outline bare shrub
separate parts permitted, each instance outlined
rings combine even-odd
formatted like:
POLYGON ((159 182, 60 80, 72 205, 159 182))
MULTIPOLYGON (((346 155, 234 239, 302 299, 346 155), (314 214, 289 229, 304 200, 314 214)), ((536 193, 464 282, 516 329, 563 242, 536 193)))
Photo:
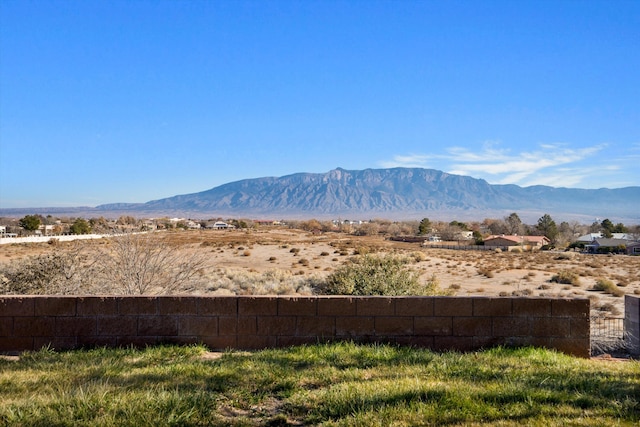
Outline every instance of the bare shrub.
POLYGON ((612 315, 617 315, 621 314, 620 310, 613 304, 609 302, 605 302, 607 303, 602 303, 596 304, 594 308, 598 311, 603 312, 607 312, 611 314, 612 315))
POLYGON ((421 262, 427 260, 427 257, 425 253, 420 251, 415 251, 411 253, 411 255, 415 262, 421 262))
POLYGON ((483 266, 477 269, 478 274, 482 275, 488 278, 492 278, 494 277, 494 273, 492 269, 491 268, 486 266, 483 266))
POLYGON ((623 277, 618 279, 620 280, 617 282, 617 286, 620 287, 627 287, 629 284, 629 280, 623 277))
POLYGON ((298 273, 286 270, 274 269, 266 271, 262 273, 253 273, 235 269, 227 269, 222 271, 221 276, 209 283, 208 291, 220 294, 247 295, 309 295, 313 294, 315 288, 321 283, 321 279, 316 276, 307 277, 303 277, 298 273))
POLYGON ((191 254, 176 250, 165 243, 162 238, 149 234, 131 234, 111 239, 112 243, 109 249, 103 252, 100 261, 102 268, 102 274, 107 284, 115 287, 114 291, 130 295, 137 294, 171 294, 178 290, 184 290, 197 279, 204 264, 203 255, 191 254))
POLYGON ((91 293, 95 278, 94 263, 84 252, 82 244, 77 244, 68 249, 58 249, 54 252, 35 256, 22 260, 18 260, 3 266, 0 272, 0 294, 38 294, 42 295, 49 294, 64 294, 91 293))
POLYGON ((555 260, 570 260, 574 259, 575 255, 575 253, 571 252, 562 252, 555 257, 555 260))
POLYGON ((576 286, 578 286, 580 283, 579 275, 572 271, 564 270, 559 272, 555 275, 551 277, 550 282, 554 282, 562 284, 570 284, 576 286))

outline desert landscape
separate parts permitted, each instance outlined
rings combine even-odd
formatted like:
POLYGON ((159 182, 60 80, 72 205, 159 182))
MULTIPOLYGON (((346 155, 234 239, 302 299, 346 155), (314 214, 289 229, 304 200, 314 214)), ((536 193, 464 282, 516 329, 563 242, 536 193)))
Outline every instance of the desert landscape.
MULTIPOLYGON (((62 288, 43 289, 37 293, 94 294, 117 294, 130 293, 159 294, 170 293, 204 295, 315 294, 327 276, 356 256, 367 254, 391 254, 408 259, 407 268, 419 274, 421 283, 435 283, 440 294, 464 296, 477 295, 496 297, 515 296, 579 297, 591 299, 592 317, 621 317, 624 312, 624 294, 640 294, 640 257, 621 255, 595 255, 569 251, 481 251, 442 249, 423 244, 389 240, 383 236, 359 236, 337 232, 316 233, 284 227, 265 227, 245 230, 208 230, 168 231, 145 234, 145 238, 155 245, 170 248, 172 262, 197 261, 189 268, 197 268, 197 273, 180 288, 168 289, 159 286, 136 290, 91 283, 90 275, 85 275, 85 282, 62 288)), ((114 248, 115 237, 89 241, 12 244, 0 246, 0 269, 5 273, 21 263, 55 254, 71 254, 88 269, 95 267, 96 260, 114 248)))

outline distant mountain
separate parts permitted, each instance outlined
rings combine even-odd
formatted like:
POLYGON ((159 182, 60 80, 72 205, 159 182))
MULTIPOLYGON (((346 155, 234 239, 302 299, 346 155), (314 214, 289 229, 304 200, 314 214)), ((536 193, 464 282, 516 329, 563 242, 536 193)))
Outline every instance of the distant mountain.
POLYGON ((595 217, 637 221, 640 217, 640 187, 595 190, 560 188, 544 186, 521 187, 514 185, 492 185, 481 179, 451 174, 436 170, 416 168, 369 169, 352 171, 338 168, 325 173, 298 173, 281 177, 269 177, 243 180, 222 185, 202 192, 175 196, 145 203, 127 204, 120 203, 97 206, 96 210, 134 212, 149 214, 175 212, 216 216, 254 216, 285 218, 301 217, 332 218, 377 217, 390 218, 453 217, 460 219, 480 219, 517 212, 522 219, 546 213, 558 215, 563 219, 579 218, 592 221, 595 217))

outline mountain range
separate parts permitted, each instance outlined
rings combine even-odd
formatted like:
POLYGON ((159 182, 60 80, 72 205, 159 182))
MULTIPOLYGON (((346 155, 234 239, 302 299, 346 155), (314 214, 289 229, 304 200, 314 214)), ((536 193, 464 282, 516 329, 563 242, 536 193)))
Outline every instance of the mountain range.
POLYGON ((131 215, 139 217, 178 216, 200 219, 223 217, 262 219, 368 219, 379 218, 405 220, 425 218, 447 220, 481 220, 485 218, 502 218, 515 211, 524 222, 533 223, 544 214, 550 214, 558 221, 577 220, 585 224, 605 218, 627 224, 640 224, 640 186, 612 189, 579 189, 542 186, 492 185, 482 179, 446 173, 435 169, 404 168, 349 170, 338 168, 325 173, 298 173, 281 177, 268 177, 242 180, 225 184, 200 192, 175 196, 143 203, 114 203, 91 207, 57 208, 20 208, 0 209, 0 216, 18 216, 33 214, 86 217, 131 215))
POLYGON ((515 211, 524 220, 534 220, 546 213, 557 216, 561 220, 577 219, 590 222, 598 218, 609 218, 616 221, 637 223, 640 218, 640 186, 615 189, 577 189, 542 186, 493 185, 482 179, 446 173, 438 170, 418 168, 404 168, 349 170, 338 168, 325 173, 300 173, 279 177, 268 177, 242 180, 225 184, 202 192, 181 195, 140 203, 118 203, 101 205, 91 209, 101 212, 115 212, 149 216, 180 214, 193 217, 212 216, 287 218, 361 218, 416 219, 427 217, 437 219, 482 219, 488 217, 501 217, 515 211))

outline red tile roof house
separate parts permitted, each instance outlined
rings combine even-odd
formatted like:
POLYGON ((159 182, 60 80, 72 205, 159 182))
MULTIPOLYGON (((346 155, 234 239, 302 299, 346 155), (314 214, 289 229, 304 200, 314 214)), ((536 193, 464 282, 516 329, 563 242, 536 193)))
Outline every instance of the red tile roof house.
POLYGON ((485 246, 508 247, 520 247, 524 250, 539 250, 542 246, 550 244, 550 240, 545 236, 532 236, 510 235, 492 235, 484 239, 485 246))

